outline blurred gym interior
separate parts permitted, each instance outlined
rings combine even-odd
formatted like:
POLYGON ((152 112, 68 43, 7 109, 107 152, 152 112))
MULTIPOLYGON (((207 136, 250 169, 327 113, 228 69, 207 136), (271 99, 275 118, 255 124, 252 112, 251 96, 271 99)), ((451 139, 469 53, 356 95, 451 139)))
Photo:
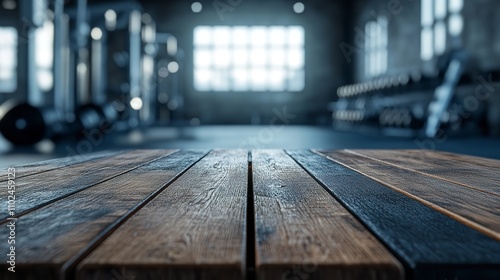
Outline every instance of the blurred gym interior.
POLYGON ((438 150, 499 159, 500 113, 500 2, 492 0, 361 0, 343 1, 297 0, 120 1, 73 0, 0 0, 0 168, 48 159, 113 149, 164 149, 269 148, 292 149, 316 148, 331 149, 415 149, 438 150))

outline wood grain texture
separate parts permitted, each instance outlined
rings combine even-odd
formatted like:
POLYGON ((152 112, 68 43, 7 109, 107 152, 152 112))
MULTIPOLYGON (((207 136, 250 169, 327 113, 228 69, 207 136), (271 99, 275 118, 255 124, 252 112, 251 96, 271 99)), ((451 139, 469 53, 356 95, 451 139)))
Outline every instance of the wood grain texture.
POLYGON ((500 170, 500 161, 498 160, 467 155, 461 155, 453 153, 440 151, 433 152, 433 151, 423 151, 427 154, 431 155, 435 154, 439 156, 450 160, 454 160, 458 161, 463 160, 467 161, 467 162, 482 166, 488 167, 499 168, 500 170))
POLYGON ((346 151, 333 151, 322 153, 332 159, 347 166, 352 169, 416 200, 432 208, 437 211, 449 216, 456 220, 485 234, 500 241, 500 197, 489 193, 482 192, 446 181, 441 180, 409 169, 402 169, 387 163, 351 153, 346 151))
POLYGON ((245 244, 248 161, 247 152, 242 150, 214 151, 195 165, 152 201, 145 206, 108 238, 79 265, 79 279, 110 279, 114 272, 124 269, 135 279, 173 279, 177 280, 192 279, 206 280, 211 279, 242 279, 245 265, 245 244))
MULTIPOLYGON (((133 210, 145 204, 145 199, 155 193, 160 191, 198 160, 206 153, 202 151, 181 151, 148 163, 124 174, 77 193, 25 215, 18 219, 16 226, 16 251, 18 271, 14 274, 7 271, 6 263, 0 264, 0 279, 52 279, 56 279, 67 272, 63 270, 72 268, 73 262, 78 261, 80 257, 84 257, 92 247, 96 245, 104 238, 103 234, 110 232, 117 226, 116 222, 131 215, 133 210)), ((0 251, 7 252, 7 242, 0 242, 0 251)), ((0 235, 7 236, 7 228, 4 224, 0 229, 0 235)), ((153 152, 142 151, 143 157, 151 156, 153 152)), ((138 154, 134 154, 138 158, 142 157, 138 154)), ((113 165, 121 165, 117 162, 113 165)), ((169 154, 164 151, 162 154, 169 154)))
POLYGON ((277 279, 401 279, 403 275, 402 266, 376 238, 325 190, 283 151, 259 151, 253 151, 252 162, 254 190, 256 235, 256 263, 257 279, 266 280, 277 279))
MULTIPOLYGON (((174 150, 137 150, 89 161, 79 164, 73 165, 32 176, 21 178, 16 178, 16 211, 17 217, 25 213, 56 201, 74 193, 85 189, 120 175, 149 162, 171 154, 174 150)), ((4 211, 0 215, 0 224, 5 222, 8 217, 8 213, 4 211)), ((0 196, 0 205, 6 205, 8 197, 4 196, 0 196)))
MULTIPOLYGON (((74 165, 92 161, 107 157, 113 156, 119 154, 127 152, 125 151, 104 151, 102 152, 93 153, 89 154, 75 155, 62 158, 47 160, 39 162, 15 166, 16 172, 16 178, 18 179, 54 170, 66 167, 72 165, 74 165)), ((7 178, 1 178, 0 181, 7 181, 7 178)))
MULTIPOLYGON (((413 150, 386 150, 382 151, 372 150, 356 150, 352 151, 346 150, 348 152, 384 162, 400 168, 420 172, 427 175, 480 191, 498 196, 500 196, 500 168, 493 165, 488 166, 492 160, 488 160, 482 159, 483 164, 479 165, 478 162, 481 159, 476 159, 466 156, 446 154, 436 152, 413 150)), ((500 160, 497 164, 499 166, 500 160)))
POLYGON ((445 215, 430 208, 425 205, 327 158, 309 151, 287 151, 291 156, 324 186, 375 235, 398 256, 407 269, 407 276, 413 279, 497 279, 500 274, 500 242, 493 239, 445 215))

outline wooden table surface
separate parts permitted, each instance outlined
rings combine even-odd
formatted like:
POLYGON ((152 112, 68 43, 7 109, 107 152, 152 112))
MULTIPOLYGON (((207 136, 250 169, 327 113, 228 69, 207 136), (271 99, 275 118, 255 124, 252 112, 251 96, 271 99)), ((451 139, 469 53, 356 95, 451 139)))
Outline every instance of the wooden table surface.
POLYGON ((330 151, 308 150, 212 150, 135 150, 101 153, 54 160, 21 166, 2 172, 0 204, 4 208, 0 213, 1 279, 104 279, 108 280, 171 279, 207 280, 212 279, 426 279, 500 279, 500 161, 446 153, 417 150, 344 150, 330 151))

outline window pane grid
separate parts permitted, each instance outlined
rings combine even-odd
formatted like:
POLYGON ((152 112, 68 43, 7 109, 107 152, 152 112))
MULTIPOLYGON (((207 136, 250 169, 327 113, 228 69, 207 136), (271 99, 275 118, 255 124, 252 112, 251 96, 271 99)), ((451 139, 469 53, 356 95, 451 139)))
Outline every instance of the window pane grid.
POLYGON ((381 16, 375 21, 366 22, 365 29, 366 34, 365 41, 365 75, 369 78, 381 75, 387 72, 388 62, 388 22, 387 18, 381 16))
POLYGON ((300 26, 199 26, 194 29, 194 88, 199 91, 303 91, 305 84, 304 67, 305 63, 304 46, 304 29, 300 26))
POLYGON ((464 22, 461 13, 464 4, 463 0, 421 0, 421 59, 425 61, 429 61, 436 55, 443 55, 447 49, 447 43, 448 33, 452 38, 456 38, 460 36, 463 30, 464 22))

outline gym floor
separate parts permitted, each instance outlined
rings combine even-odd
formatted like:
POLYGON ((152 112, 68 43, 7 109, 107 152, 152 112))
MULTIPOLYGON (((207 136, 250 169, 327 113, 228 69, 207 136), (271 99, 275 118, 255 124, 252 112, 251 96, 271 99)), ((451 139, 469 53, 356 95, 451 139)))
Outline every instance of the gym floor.
POLYGON ((118 133, 106 135, 92 135, 79 141, 73 140, 67 140, 54 143, 48 141, 40 143, 33 147, 13 147, 4 139, 0 137, 0 168, 35 162, 55 158, 106 150, 135 149, 232 149, 236 148, 253 149, 306 149, 310 148, 327 149, 421 149, 445 151, 496 159, 500 159, 500 143, 499 139, 478 136, 465 138, 447 137, 440 139, 424 139, 420 140, 349 133, 335 131, 329 127, 299 126, 284 126, 280 127, 260 126, 200 126, 196 127, 155 127, 144 130, 136 130, 125 133, 118 133))

